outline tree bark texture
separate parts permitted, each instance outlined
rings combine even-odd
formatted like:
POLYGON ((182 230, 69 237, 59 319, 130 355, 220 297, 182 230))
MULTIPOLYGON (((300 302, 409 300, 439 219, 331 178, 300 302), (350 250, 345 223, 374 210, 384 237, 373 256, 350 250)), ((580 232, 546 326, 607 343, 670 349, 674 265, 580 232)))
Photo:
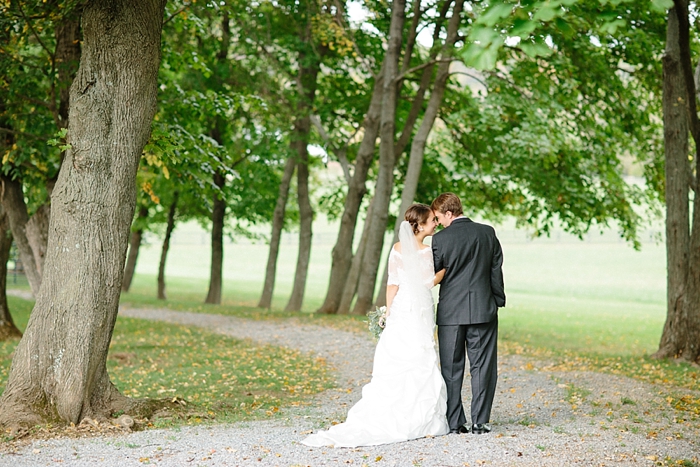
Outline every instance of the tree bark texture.
MULTIPOLYGON (((361 269, 365 253, 368 235, 371 222, 365 222, 359 245, 357 251, 352 259, 352 262, 338 308, 337 314, 346 314, 350 313, 353 299, 356 293, 361 269)), ((373 203, 371 201, 366 213, 366 218, 371 218, 373 203)))
POLYGON ((166 300, 166 295, 165 291, 166 287, 165 282, 165 266, 170 244, 170 239, 175 226, 175 215, 179 198, 179 192, 175 190, 172 202, 169 209, 165 235, 162 246, 157 282, 157 299, 166 300))
POLYGON ((48 202, 38 208, 36 212, 30 217, 26 225, 26 232, 27 238, 33 253, 36 266, 39 276, 43 275, 44 263, 46 255, 46 250, 48 242, 48 233, 51 208, 48 202))
POLYGON ((12 237, 10 229, 9 222, 5 213, 0 204, 0 341, 4 341, 13 338, 21 337, 21 333, 14 323, 8 305, 6 293, 7 267, 7 263, 9 259, 12 242, 12 237))
POLYGON ((291 182, 296 165, 296 161, 295 157, 291 156, 286 161, 279 189, 279 192, 275 208, 273 213, 272 228, 264 285, 258 307, 270 309, 273 295, 276 276, 276 270, 280 244, 286 210, 286 206, 291 182))
MULTIPOLYGON (((668 340, 672 342, 669 350, 675 349, 674 355, 690 362, 698 362, 700 358, 700 250, 700 199, 697 195, 700 191, 697 176, 693 176, 688 164, 686 155, 686 170, 688 185, 685 190, 694 189, 692 229, 690 235, 688 262, 686 268, 687 274, 680 301, 681 309, 678 313, 678 323, 668 340)), ((700 119, 697 114, 697 98, 691 58, 690 33, 690 21, 687 0, 674 0, 675 21, 669 16, 667 39, 676 39, 686 99, 682 101, 686 111, 687 125, 695 143, 694 169, 697 174, 697 161, 700 156, 700 119)), ((686 204, 685 211, 689 210, 686 204)))
MULTIPOLYGON (((440 55, 442 60, 439 65, 429 100, 420 125, 412 141, 407 171, 404 182, 399 213, 396 219, 392 244, 398 241, 398 234, 400 225, 403 219, 403 214, 414 201, 419 181, 424 158, 424 154, 428 138, 433 127, 443 100, 449 77, 450 62, 445 60, 450 58, 454 52, 453 48, 458 36, 464 0, 456 0, 448 26, 446 38, 440 55)), ((384 272, 382 276, 380 289, 375 302, 375 306, 384 306, 386 302, 386 284, 388 277, 387 258, 384 262, 384 272)))
POLYGON ((392 18, 390 27, 389 42, 386 54, 384 84, 380 125, 380 146, 379 171, 376 184, 372 219, 365 220, 371 222, 364 258, 358 285, 358 296, 353 310, 353 314, 363 314, 368 311, 373 302, 377 271, 381 255, 388 216, 388 208, 393 187, 393 175, 395 159, 394 147, 395 143, 396 90, 399 58, 405 17, 405 1, 400 0, 392 2, 392 18))
POLYGON ((660 358, 673 358, 682 356, 692 361, 697 359, 698 329, 693 329, 693 314, 698 314, 697 293, 698 268, 693 262, 700 260, 691 248, 697 248, 698 224, 698 209, 697 198, 694 204, 692 235, 689 225, 689 191, 694 183, 688 157, 688 132, 692 124, 688 102, 695 99, 694 91, 689 98, 682 55, 683 39, 681 22, 683 14, 687 15, 687 3, 669 10, 666 37, 666 49, 663 59, 664 82, 663 93, 665 163, 666 177, 666 250, 667 276, 667 316, 658 350, 653 356, 660 358), (692 335, 697 341, 691 344, 692 335))
MULTIPOLYGON (((143 237, 144 231, 142 227, 138 227, 137 229, 132 231, 130 237, 128 253, 122 283, 122 291, 128 292, 132 283, 139 252, 143 237)), ((140 206, 136 222, 147 218, 149 213, 147 206, 140 206)))
POLYGON ((225 176, 219 172, 215 172, 214 177, 214 183, 220 190, 215 194, 213 202, 212 219, 212 228, 211 245, 212 249, 211 256, 210 281, 209 288, 205 303, 212 304, 220 304, 222 295, 223 247, 223 233, 225 217, 226 201, 224 197, 223 190, 225 183, 225 176))
POLYGON ((366 191, 366 181, 369 169, 374 157, 381 113, 384 77, 384 65, 381 70, 375 83, 369 108, 363 123, 364 133, 355 161, 355 168, 344 203, 344 207, 336 243, 332 251, 332 263, 328 288, 324 302, 317 312, 319 313, 334 314, 338 312, 338 308, 346 283, 353 256, 352 251, 355 230, 360 207, 366 191))
POLYGON ((23 267, 33 295, 37 297, 41 286, 42 280, 41 274, 37 268, 34 252, 27 236, 27 224, 29 221, 21 180, 17 179, 11 179, 10 177, 0 174, 0 181, 2 181, 2 204, 8 218, 14 240, 18 250, 23 267))
POLYGON ((136 200, 136 174, 142 151, 149 138, 151 123, 156 110, 157 80, 160 57, 160 39, 165 0, 92 0, 86 4, 82 20, 84 39, 80 67, 71 89, 68 141, 70 146, 53 192, 49 238, 43 283, 24 336, 16 348, 6 388, 0 400, 0 424, 7 426, 35 424, 49 419, 75 423, 86 417, 102 418, 117 410, 128 410, 132 405, 110 382, 106 369, 106 358, 116 318, 130 228, 136 200))

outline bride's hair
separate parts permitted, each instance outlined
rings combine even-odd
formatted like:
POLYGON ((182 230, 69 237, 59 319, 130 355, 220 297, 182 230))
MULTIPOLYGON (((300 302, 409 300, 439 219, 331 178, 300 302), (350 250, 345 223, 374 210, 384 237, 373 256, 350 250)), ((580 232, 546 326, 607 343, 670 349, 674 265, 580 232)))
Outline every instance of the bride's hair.
POLYGON ((423 204, 417 203, 412 205, 406 210, 404 218, 411 225, 414 235, 419 232, 419 226, 427 222, 429 218, 434 214, 430 206, 423 204))

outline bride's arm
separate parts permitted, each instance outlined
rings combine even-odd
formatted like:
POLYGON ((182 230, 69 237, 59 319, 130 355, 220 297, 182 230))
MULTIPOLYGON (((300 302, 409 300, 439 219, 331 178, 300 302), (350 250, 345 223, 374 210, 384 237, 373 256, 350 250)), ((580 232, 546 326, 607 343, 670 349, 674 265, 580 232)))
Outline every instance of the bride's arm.
POLYGON ((388 318, 390 311, 393 300, 397 293, 399 287, 396 285, 387 285, 386 294, 386 298, 387 310, 386 315, 388 318))
POLYGON ((441 282, 444 277, 445 273, 445 269, 443 268, 435 274, 433 281, 433 287, 437 285, 441 282))

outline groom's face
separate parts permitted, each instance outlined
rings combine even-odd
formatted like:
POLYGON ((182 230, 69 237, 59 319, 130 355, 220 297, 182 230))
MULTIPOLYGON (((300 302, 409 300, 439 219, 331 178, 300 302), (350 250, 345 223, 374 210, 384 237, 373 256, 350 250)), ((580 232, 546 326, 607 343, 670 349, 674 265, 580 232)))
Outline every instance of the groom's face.
POLYGON ((444 227, 449 227, 454 217, 451 211, 447 211, 444 213, 438 212, 440 211, 435 211, 436 219, 437 217, 437 222, 444 227))

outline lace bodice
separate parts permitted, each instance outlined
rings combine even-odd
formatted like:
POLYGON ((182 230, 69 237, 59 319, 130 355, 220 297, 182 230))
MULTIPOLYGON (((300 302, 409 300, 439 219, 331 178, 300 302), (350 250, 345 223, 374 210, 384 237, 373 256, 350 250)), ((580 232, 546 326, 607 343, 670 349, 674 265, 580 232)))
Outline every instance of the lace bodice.
MULTIPOLYGON (((388 285, 395 285, 401 287, 401 285, 407 283, 407 280, 403 266, 402 255, 393 247, 389 256, 388 269, 388 285)), ((420 266, 421 279, 420 281, 427 288, 433 288, 434 272, 434 266, 432 252, 431 248, 425 248, 418 251, 419 257, 421 261, 420 266)))

